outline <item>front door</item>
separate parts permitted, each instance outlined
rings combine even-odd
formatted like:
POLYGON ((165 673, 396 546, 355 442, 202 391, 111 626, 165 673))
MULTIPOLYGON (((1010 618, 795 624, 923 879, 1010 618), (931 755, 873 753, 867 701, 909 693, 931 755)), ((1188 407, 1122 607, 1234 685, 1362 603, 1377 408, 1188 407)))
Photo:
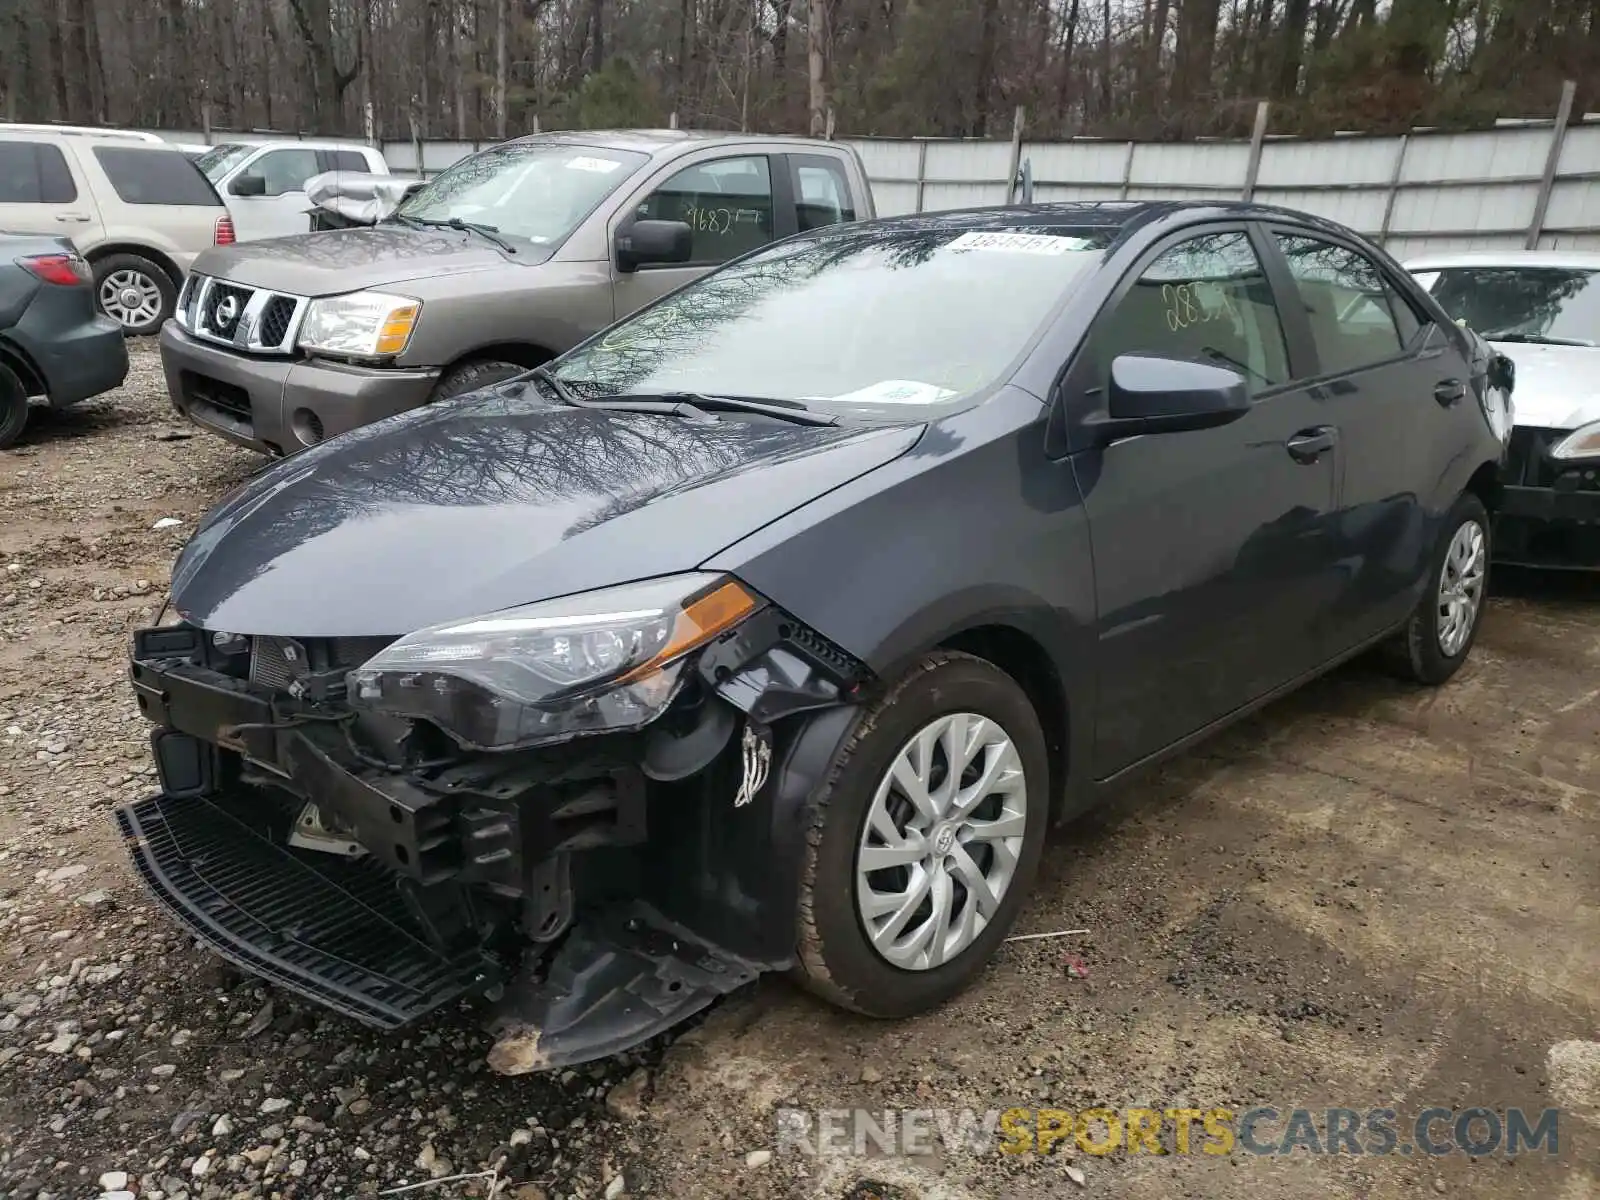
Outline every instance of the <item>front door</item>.
POLYGON ((1094 775, 1102 779, 1168 746, 1317 665, 1318 632, 1335 591, 1329 560, 1340 444, 1323 407, 1296 379, 1279 312, 1251 234, 1242 226, 1207 226, 1204 232, 1180 234, 1145 258, 1102 312, 1070 374, 1063 395, 1086 416, 1105 409, 1109 367, 1116 355, 1136 351, 1232 367, 1247 381, 1253 405, 1246 415, 1218 429, 1128 437, 1104 447, 1084 446, 1073 458, 1091 532, 1098 607, 1098 690, 1094 775))
POLYGON ((309 204, 305 191, 306 181, 322 171, 316 149, 295 147, 271 150, 244 164, 232 179, 247 174, 260 176, 266 184, 264 194, 247 196, 234 193, 232 180, 227 185, 226 203, 234 223, 237 239, 242 241, 304 233, 310 230, 309 204))
POLYGON ((614 315, 618 320, 727 261, 793 231, 792 202, 786 223, 779 222, 775 206, 772 162, 766 155, 742 155, 704 160, 682 168, 652 186, 635 203, 625 209, 619 227, 640 219, 684 221, 693 231, 693 247, 689 263, 646 265, 633 272, 613 272, 614 315))

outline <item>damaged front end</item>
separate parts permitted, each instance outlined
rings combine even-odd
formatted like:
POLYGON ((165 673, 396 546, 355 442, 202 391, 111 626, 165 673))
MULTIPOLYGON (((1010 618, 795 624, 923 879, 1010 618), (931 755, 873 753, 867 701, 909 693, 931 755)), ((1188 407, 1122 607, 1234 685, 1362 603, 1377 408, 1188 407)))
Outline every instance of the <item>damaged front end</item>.
POLYGON ((117 811, 135 866, 160 902, 205 944, 247 970, 376 1028, 400 1028, 461 997, 491 996, 492 1067, 508 1074, 563 1066, 613 1054, 664 1030, 759 974, 792 965, 805 801, 849 724, 865 667, 733 579, 678 576, 434 627, 399 639, 265 637, 209 630, 181 623, 136 632, 131 675, 139 706, 149 720, 162 793, 117 811))

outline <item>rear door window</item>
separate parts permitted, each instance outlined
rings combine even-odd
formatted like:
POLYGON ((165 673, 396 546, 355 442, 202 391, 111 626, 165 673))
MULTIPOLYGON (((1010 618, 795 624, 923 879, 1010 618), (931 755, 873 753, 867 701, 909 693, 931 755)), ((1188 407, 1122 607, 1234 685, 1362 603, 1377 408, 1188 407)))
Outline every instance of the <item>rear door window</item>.
POLYGON ((193 162, 177 150, 95 146, 93 154, 118 197, 127 204, 221 207, 221 201, 207 179, 193 162))
POLYGON ((357 151, 335 150, 324 152, 328 170, 359 172, 367 173, 370 169, 364 156, 357 151))
POLYGON ((799 230, 804 231, 855 220, 855 212, 847 177, 840 163, 829 157, 789 155, 799 230))
POLYGON ((1313 237, 1276 232, 1274 236, 1287 260, 1297 291, 1305 306, 1322 374, 1342 374, 1396 358, 1418 326, 1418 320, 1372 260, 1342 245, 1313 237))
POLYGON ((52 143, 0 140, 0 203, 34 203, 57 204, 72 203, 78 196, 70 170, 60 149, 52 143))

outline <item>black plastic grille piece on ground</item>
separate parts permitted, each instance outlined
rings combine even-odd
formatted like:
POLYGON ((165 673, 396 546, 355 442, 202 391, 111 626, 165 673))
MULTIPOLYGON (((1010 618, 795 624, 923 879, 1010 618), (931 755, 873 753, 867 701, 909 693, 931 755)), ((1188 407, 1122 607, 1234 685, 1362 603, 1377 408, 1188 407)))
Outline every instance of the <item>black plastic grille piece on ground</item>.
POLYGON ((400 1027, 461 996, 482 990, 499 978, 494 963, 475 949, 449 957, 426 941, 405 908, 394 875, 373 861, 330 858, 325 865, 277 844, 211 799, 159 795, 118 808, 117 819, 135 866, 154 895, 173 916, 212 950, 248 971, 373 1027, 400 1027))

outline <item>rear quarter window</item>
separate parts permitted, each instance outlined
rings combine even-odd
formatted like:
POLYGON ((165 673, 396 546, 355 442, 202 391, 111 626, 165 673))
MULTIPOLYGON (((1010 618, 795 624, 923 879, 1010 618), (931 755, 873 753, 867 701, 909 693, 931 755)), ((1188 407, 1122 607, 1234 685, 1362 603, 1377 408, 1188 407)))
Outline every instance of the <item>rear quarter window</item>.
POLYGON ((327 158, 331 161, 328 169, 340 171, 368 172, 370 168, 365 157, 357 151, 336 150, 328 152, 327 158))
POLYGON ((192 161, 177 150, 95 146, 93 154, 118 197, 125 203, 134 204, 222 207, 222 202, 204 175, 192 161))
POLYGON ((27 141, 0 141, 0 203, 70 203, 78 197, 70 170, 60 149, 53 144, 27 141))

